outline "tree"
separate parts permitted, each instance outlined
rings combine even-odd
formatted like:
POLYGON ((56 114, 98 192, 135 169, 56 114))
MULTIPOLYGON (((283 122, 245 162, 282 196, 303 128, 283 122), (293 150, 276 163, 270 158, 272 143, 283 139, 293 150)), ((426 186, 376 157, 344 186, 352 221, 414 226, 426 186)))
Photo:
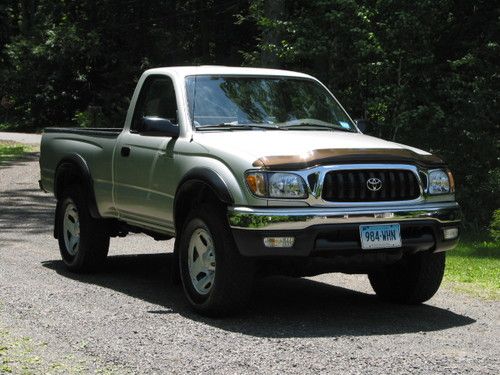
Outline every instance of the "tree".
POLYGON ((0 120, 11 128, 38 129, 51 125, 77 126, 102 125, 120 127, 135 83, 144 69, 159 66, 197 64, 251 65, 288 68, 308 72, 325 82, 355 118, 370 118, 382 124, 378 134, 388 139, 422 148, 442 155, 456 175, 459 199, 469 220, 477 228, 487 223, 494 209, 500 207, 499 126, 499 100, 500 10, 497 2, 486 0, 424 0, 411 2, 403 0, 208 0, 151 0, 146 3, 135 0, 4 0, 0 6, 0 120))
MULTIPOLYGON (((425 149, 443 156, 455 173, 458 187, 458 197, 469 220, 475 227, 486 224, 494 208, 499 207, 500 170, 498 165, 499 103, 499 8, 496 3, 487 1, 427 0, 412 2, 400 0, 297 0, 287 2, 287 12, 279 19, 271 19, 266 11, 266 2, 254 1, 250 10, 263 35, 280 35, 279 41, 261 38, 257 52, 272 54, 279 60, 278 65, 311 73, 327 84, 354 117, 368 117, 382 124, 379 134, 386 138, 425 149)), ((257 53, 245 55, 249 63, 258 64, 257 53)))

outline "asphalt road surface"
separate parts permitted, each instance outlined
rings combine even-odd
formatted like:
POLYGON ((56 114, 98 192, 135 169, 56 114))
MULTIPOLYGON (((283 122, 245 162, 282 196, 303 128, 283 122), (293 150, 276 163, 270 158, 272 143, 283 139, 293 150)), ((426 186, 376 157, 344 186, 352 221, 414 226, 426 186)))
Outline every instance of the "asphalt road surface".
POLYGON ((143 235, 112 240, 109 261, 105 270, 95 275, 78 275, 67 272, 60 260, 57 243, 52 236, 54 201, 52 197, 37 190, 38 164, 35 156, 0 167, 0 327, 12 337, 29 337, 44 344, 38 348, 43 361, 78 363, 83 372, 106 371, 120 373, 175 373, 302 374, 306 373, 417 374, 500 373, 499 322, 499 303, 454 293, 445 285, 429 303, 419 306, 401 306, 378 302, 365 277, 335 274, 306 279, 272 278, 259 281, 252 304, 244 314, 235 318, 220 320, 202 318, 189 310, 179 287, 169 284, 172 242, 157 242, 143 235))

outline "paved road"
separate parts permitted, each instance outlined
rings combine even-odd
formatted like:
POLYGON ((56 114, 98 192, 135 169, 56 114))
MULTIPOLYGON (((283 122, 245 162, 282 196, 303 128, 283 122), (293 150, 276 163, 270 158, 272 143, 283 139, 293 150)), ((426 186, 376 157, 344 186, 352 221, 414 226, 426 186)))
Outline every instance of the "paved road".
POLYGON ((428 305, 405 307, 380 302, 374 297, 365 276, 329 275, 308 279, 273 278, 261 281, 257 288, 252 306, 240 317, 223 320, 202 319, 188 309, 180 289, 169 284, 172 242, 156 242, 142 235, 113 240, 107 270, 95 275, 80 275, 68 273, 60 262, 56 241, 51 237, 54 200, 37 189, 37 163, 35 157, 0 169, 0 327, 6 327, 12 335, 25 335, 46 343, 43 355, 54 361, 77 361, 89 371, 105 367, 138 373, 183 373, 302 374, 306 373, 373 374, 430 374, 500 373, 499 322, 499 303, 479 300, 454 293, 443 287, 428 305))
POLYGON ((41 140, 41 134, 20 133, 10 132, 0 132, 0 140, 16 141, 17 142, 27 144, 39 145, 41 140))

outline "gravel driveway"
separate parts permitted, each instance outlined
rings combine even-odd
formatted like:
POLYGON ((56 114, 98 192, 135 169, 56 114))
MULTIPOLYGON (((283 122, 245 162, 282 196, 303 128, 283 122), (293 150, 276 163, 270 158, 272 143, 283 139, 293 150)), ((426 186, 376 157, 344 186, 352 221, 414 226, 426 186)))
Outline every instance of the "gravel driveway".
POLYGON ((226 320, 213 320, 199 317, 188 309, 180 288, 169 284, 172 242, 157 242, 141 234, 112 240, 109 262, 106 271, 93 275, 68 274, 60 260, 57 245, 52 235, 54 199, 37 189, 38 165, 35 156, 0 168, 0 327, 16 337, 29 336, 34 341, 43 343, 39 349, 44 360, 78 363, 83 372, 100 371, 142 373, 236 373, 261 374, 306 373, 413 374, 500 373, 499 320, 500 303, 480 300, 455 293, 445 287, 426 305, 409 307, 382 303, 375 298, 366 277, 335 274, 306 279, 273 278, 261 281, 256 290, 253 304, 244 315, 226 320))
POLYGON ((41 140, 41 135, 39 134, 27 133, 5 132, 0 132, 0 140, 14 141, 16 142, 33 145, 39 145, 41 140))

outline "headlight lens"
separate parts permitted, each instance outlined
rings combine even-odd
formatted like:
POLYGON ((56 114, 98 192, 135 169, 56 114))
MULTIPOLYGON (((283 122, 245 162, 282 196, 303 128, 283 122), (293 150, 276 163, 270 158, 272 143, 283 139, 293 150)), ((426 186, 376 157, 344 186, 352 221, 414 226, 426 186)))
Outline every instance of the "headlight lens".
POLYGON ((434 170, 429 172, 429 185, 428 190, 429 194, 434 195, 450 193, 452 191, 450 182, 449 173, 451 176, 451 173, 443 170, 434 170))
POLYGON ((279 198, 283 197, 296 198, 302 198, 306 196, 306 192, 305 185, 303 180, 300 176, 292 174, 284 173, 274 173, 269 175, 268 181, 269 191, 269 196, 279 198))
POLYGON ((307 196, 306 186, 304 180, 298 175, 290 173, 252 172, 246 174, 246 182, 252 193, 259 197, 278 198, 306 198, 307 196))

